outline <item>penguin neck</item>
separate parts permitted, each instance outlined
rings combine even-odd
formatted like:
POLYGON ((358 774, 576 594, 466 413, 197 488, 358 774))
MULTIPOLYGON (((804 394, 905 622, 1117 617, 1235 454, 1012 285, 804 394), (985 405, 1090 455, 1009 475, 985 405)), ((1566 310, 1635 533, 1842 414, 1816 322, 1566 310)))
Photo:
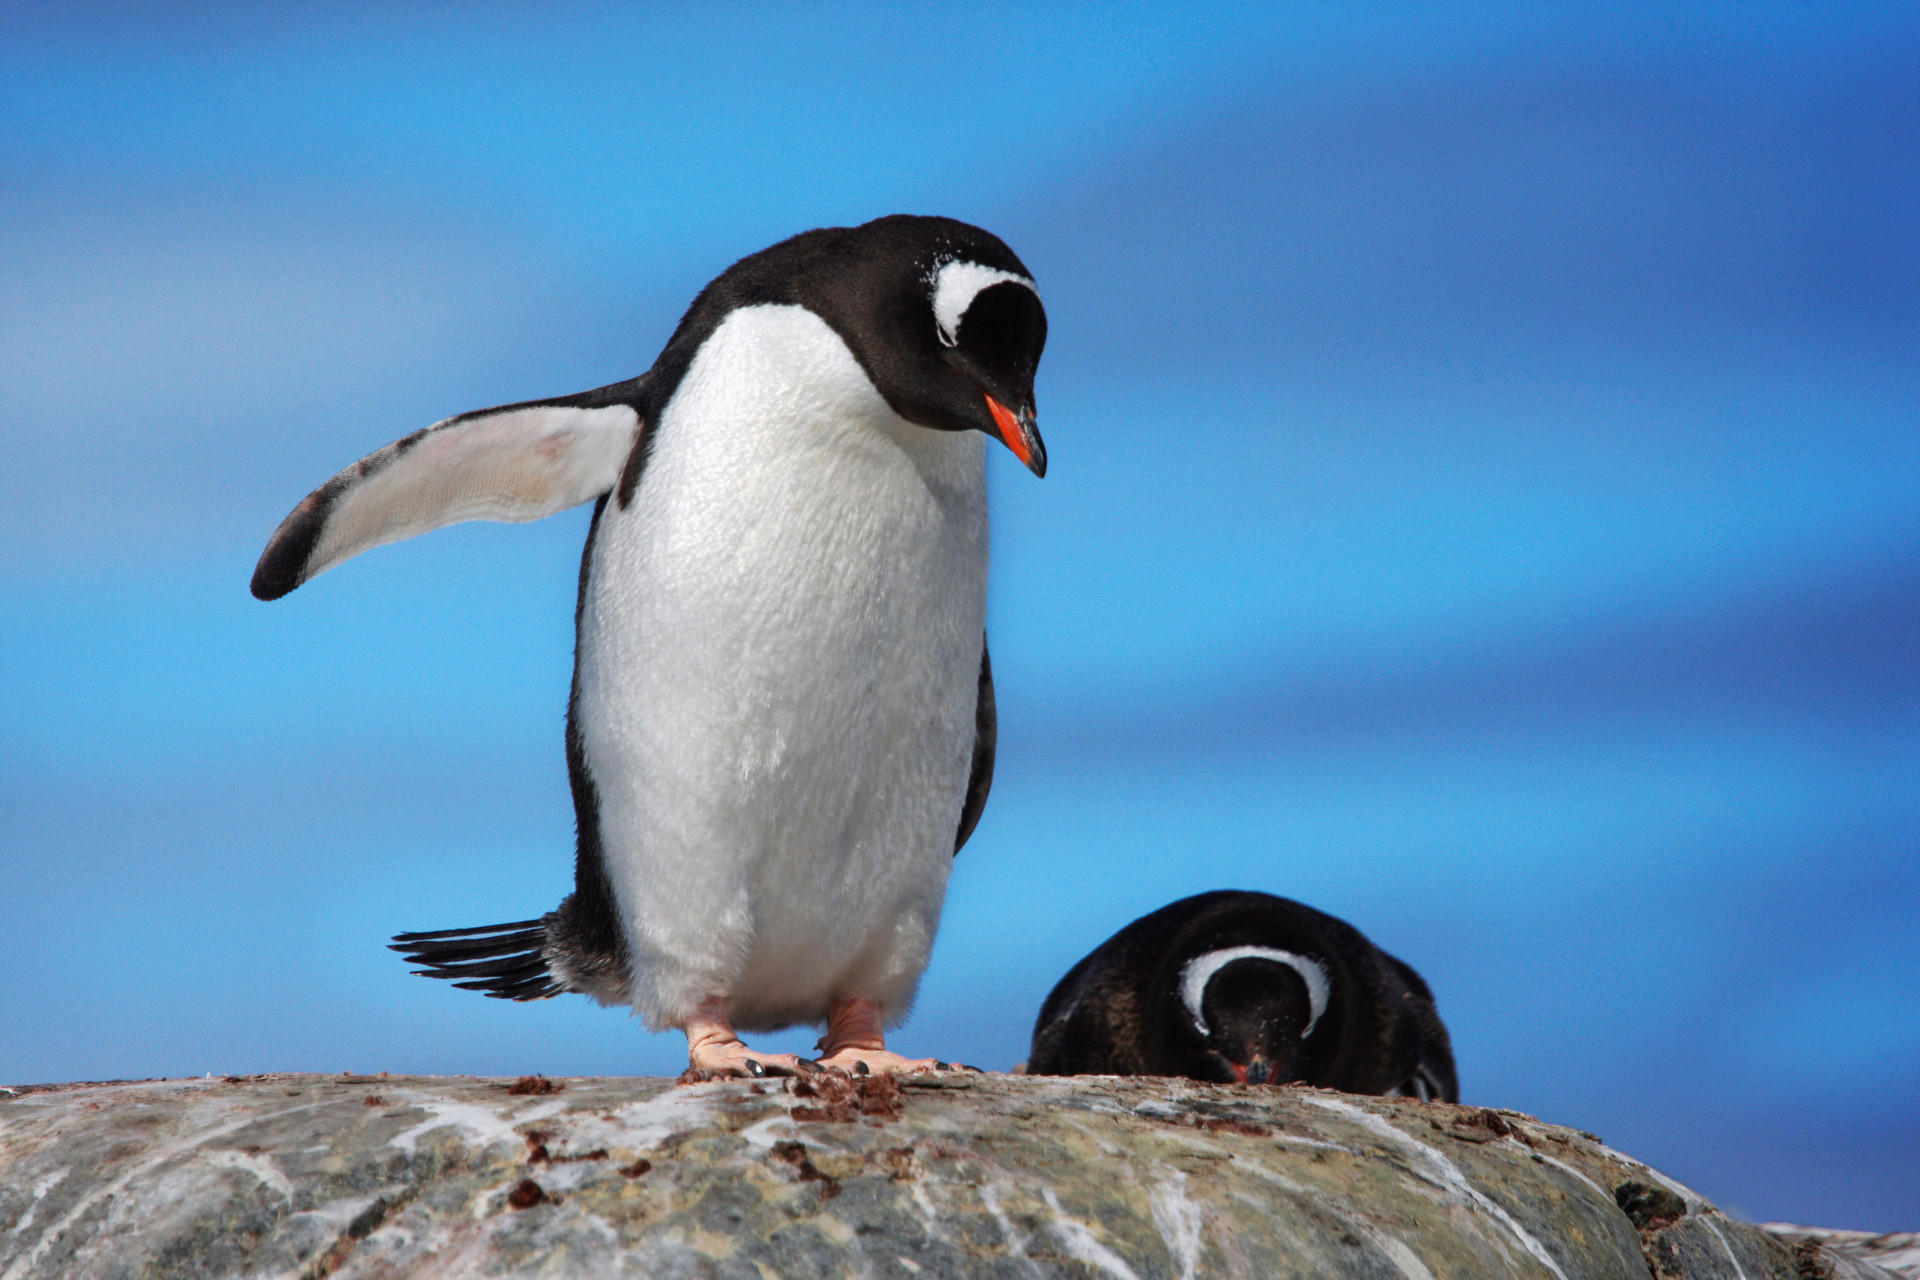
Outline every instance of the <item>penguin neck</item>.
POLYGON ((951 432, 913 424, 894 411, 840 334, 812 310, 791 304, 763 304, 735 309, 709 335, 665 409, 660 426, 662 437, 692 430, 703 437, 696 450, 725 452, 736 469, 768 464, 827 479, 839 473, 853 491, 871 481, 870 468, 895 471, 904 459, 942 505, 984 504, 984 437, 976 432, 951 432))

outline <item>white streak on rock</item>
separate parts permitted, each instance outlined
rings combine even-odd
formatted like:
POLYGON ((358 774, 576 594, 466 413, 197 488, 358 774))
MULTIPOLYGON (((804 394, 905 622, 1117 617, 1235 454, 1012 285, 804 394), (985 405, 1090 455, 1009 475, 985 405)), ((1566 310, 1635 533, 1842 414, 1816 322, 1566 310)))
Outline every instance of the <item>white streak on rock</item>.
POLYGON ((738 1136, 760 1151, 767 1151, 778 1142, 788 1140, 799 1140, 798 1125, 786 1114, 776 1113, 739 1131, 738 1136))
POLYGON ((1279 1174, 1256 1161, 1236 1158, 1236 1167, 1249 1171, 1312 1203, 1323 1212, 1330 1213, 1351 1231, 1377 1245, 1406 1280, 1435 1280, 1431 1272, 1403 1241, 1376 1228, 1348 1204, 1279 1174))
POLYGON ((1595 1141, 1594 1145, 1599 1154, 1626 1169, 1634 1178, 1649 1177, 1681 1198, 1691 1214, 1712 1208, 1711 1203, 1694 1191, 1654 1169, 1647 1167, 1602 1143, 1595 1141))
POLYGON ((727 1085, 718 1082, 705 1085, 677 1086, 648 1099, 620 1107, 613 1114, 619 1129, 619 1141, 637 1148, 652 1147, 666 1140, 711 1125, 716 1119, 715 1099, 726 1096, 727 1085))
POLYGON ((72 1170, 64 1167, 35 1181, 31 1191, 33 1203, 29 1205, 26 1212, 9 1232, 9 1235, 18 1235, 28 1227, 36 1215, 39 1204, 50 1191, 67 1177, 72 1170))
POLYGON ((389 1139, 388 1145, 413 1154, 420 1136, 437 1129, 451 1127, 457 1129, 459 1137, 470 1145, 483 1149, 498 1144, 520 1144, 523 1140, 510 1124, 488 1109, 468 1103, 415 1096, 407 1098, 408 1103, 428 1111, 428 1118, 389 1139))
POLYGON ((356 1265, 356 1258, 350 1254, 345 1270, 333 1274, 347 1280, 356 1275, 368 1274, 385 1277, 404 1275, 407 1280, 470 1280, 499 1262, 499 1252, 493 1235, 482 1225, 461 1223, 442 1233, 441 1238, 410 1254, 400 1267, 375 1265, 363 1271, 356 1265))
MULTIPOLYGON (((118 1195, 126 1186, 138 1179, 144 1183, 152 1173, 172 1159, 191 1152, 203 1143, 228 1135, 256 1122, 261 1117, 249 1107, 221 1123, 193 1131, 172 1142, 151 1148, 146 1158, 133 1164, 114 1179, 97 1185, 77 1200, 61 1218, 40 1235, 31 1249, 17 1258, 0 1280, 19 1280, 33 1273, 40 1261, 59 1238, 102 1199, 118 1195)), ((283 1115, 311 1109, 318 1104, 302 1104, 277 1113, 283 1115)))
POLYGON ((1539 1151, 1533 1151, 1529 1155, 1534 1159, 1564 1171, 1587 1185, 1608 1205, 1617 1207, 1617 1202, 1613 1196, 1579 1169, 1567 1163, 1539 1151))
POLYGON ((1384 1233, 1370 1233, 1370 1238, 1381 1247, 1407 1280, 1435 1280, 1432 1273, 1404 1241, 1384 1233))
POLYGON ((294 1194, 292 1183, 271 1158, 234 1150, 219 1150, 205 1153, 205 1161, 215 1167, 234 1169, 248 1174, 290 1202, 294 1194))
POLYGON ((483 1150, 496 1145, 521 1146, 525 1140, 514 1126, 547 1118, 564 1110, 567 1104, 558 1100, 550 1100, 509 1116, 504 1116, 484 1106, 440 1098, 410 1090, 397 1092, 403 1100, 428 1112, 428 1119, 394 1136, 387 1144, 412 1154, 420 1137, 436 1129, 452 1127, 466 1145, 483 1150))
POLYGON ((1273 1135, 1275 1141, 1285 1144, 1327 1150, 1339 1151, 1348 1154, 1360 1154, 1352 1148, 1343 1144, 1280 1132, 1273 1135))
POLYGON ((1525 1249, 1561 1280, 1570 1279, 1540 1242, 1528 1232, 1503 1208, 1473 1186, 1458 1167, 1442 1153, 1413 1138, 1385 1120, 1359 1107, 1330 1098, 1306 1094, 1304 1100, 1313 1105, 1349 1116, 1354 1122, 1417 1157, 1439 1184, 1464 1196, 1504 1226, 1525 1249))
POLYGON ((1043 1187, 1040 1192, 1056 1220, 1051 1225, 1070 1256, 1120 1280, 1139 1280, 1138 1276, 1125 1261, 1098 1240, 1086 1224, 1064 1213, 1052 1187, 1043 1187))
POLYGON ((994 1181, 980 1184, 978 1191, 982 1202, 1001 1230, 1014 1254, 1027 1264, 1027 1269, 1034 1275, 1042 1274, 1038 1265, 1027 1253, 1027 1237, 1017 1227, 999 1201, 1002 1184, 994 1181))
POLYGON ((1157 1180, 1150 1192, 1149 1202, 1156 1229, 1180 1268, 1181 1280, 1194 1280, 1199 1259, 1203 1216, 1201 1209, 1187 1196, 1187 1175, 1176 1171, 1169 1177, 1157 1180))
POLYGON ((1742 1267, 1729 1242, 1711 1216, 1702 1215, 1701 1219, 1714 1235, 1733 1266, 1736 1280, 1750 1280, 1742 1267))
POLYGON ((911 1198, 915 1205, 927 1222, 930 1233, 935 1233, 944 1239, 944 1235, 940 1230, 938 1208, 933 1202, 923 1182, 916 1178, 910 1182, 911 1198))

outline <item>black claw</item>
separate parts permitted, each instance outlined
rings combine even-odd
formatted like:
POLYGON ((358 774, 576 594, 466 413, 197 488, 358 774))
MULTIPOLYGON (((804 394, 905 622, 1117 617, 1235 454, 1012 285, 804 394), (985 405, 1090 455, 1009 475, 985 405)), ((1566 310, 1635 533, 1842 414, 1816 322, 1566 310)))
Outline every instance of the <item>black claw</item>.
POLYGON ((854 1073, 862 1076, 870 1074, 870 1069, 864 1060, 857 1060, 854 1064, 854 1073))
POLYGON ((766 1067, 756 1059, 747 1058, 744 1064, 745 1071, 751 1078, 764 1078, 768 1073, 766 1067))
POLYGON ((826 1070, 822 1063, 816 1060, 798 1057, 797 1061, 801 1072, 807 1074, 816 1074, 826 1070))
POLYGON ((986 1074, 983 1070, 977 1067, 965 1064, 955 1064, 959 1070, 976 1074, 986 1074))
POLYGON ((952 1070, 951 1065, 943 1061, 935 1060, 933 1068, 937 1071, 947 1071, 952 1070))

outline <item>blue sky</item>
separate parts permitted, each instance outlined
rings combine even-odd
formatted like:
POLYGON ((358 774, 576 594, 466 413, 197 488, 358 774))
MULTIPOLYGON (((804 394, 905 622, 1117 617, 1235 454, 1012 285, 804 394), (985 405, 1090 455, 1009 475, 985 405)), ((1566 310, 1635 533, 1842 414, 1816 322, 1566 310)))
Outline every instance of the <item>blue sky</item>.
POLYGON ((996 455, 992 630, 1004 736, 993 804, 957 868, 940 946, 901 1046, 1003 1068, 1020 1058, 1038 1001, 1069 964, 1127 920, 1183 894, 1232 885, 1284 893, 1345 916, 1430 977, 1455 1036, 1466 1096, 1590 1128, 1748 1215, 1893 1230, 1920 1224, 1920 881, 1920 22, 1897 7, 1349 6, 996 8, 350 7, 303 14, 239 6, 12 8, 0 54, 0 368, 0 958, 10 966, 0 1078, 26 1080, 287 1069, 578 1073, 675 1071, 683 1045, 577 998, 515 1007, 407 977, 386 935, 537 914, 566 891, 572 830, 560 747, 581 511, 530 526, 467 525, 366 556, 268 607, 245 594, 254 556, 293 501, 349 460, 452 411, 603 384, 646 368, 695 289, 735 258, 804 227, 906 211, 950 213, 1001 233, 1037 273, 1053 326, 1038 393, 1053 466, 1043 483, 996 455))

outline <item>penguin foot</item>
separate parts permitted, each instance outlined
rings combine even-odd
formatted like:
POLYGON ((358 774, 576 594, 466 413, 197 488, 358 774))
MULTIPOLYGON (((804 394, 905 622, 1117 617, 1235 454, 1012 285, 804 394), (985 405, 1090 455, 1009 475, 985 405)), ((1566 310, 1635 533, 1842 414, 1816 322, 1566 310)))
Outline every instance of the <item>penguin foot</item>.
POLYGON ((772 1054, 755 1051, 736 1039, 729 1044, 710 1044, 690 1053, 688 1070, 680 1078, 681 1082, 692 1083, 715 1079, 789 1077, 819 1073, 823 1065, 794 1054, 772 1054))
POLYGON ((684 1084, 723 1078, 755 1079, 777 1076, 797 1076, 815 1073, 822 1069, 820 1064, 794 1054, 770 1054, 752 1050, 739 1039, 732 1026, 723 997, 713 997, 703 1002, 683 1026, 689 1040, 689 1069, 680 1079, 684 1084))
POLYGON ((853 1075, 864 1075, 880 1073, 895 1074, 914 1074, 926 1072, 949 1072, 972 1069, 933 1059, 909 1059, 885 1049, 869 1049, 849 1047, 816 1060, 820 1067, 838 1070, 853 1075))
POLYGON ((887 1050, 884 1044, 882 1008, 876 1001, 860 997, 843 997, 831 1001, 828 1028, 817 1045, 821 1051, 820 1066, 856 1075, 879 1073, 906 1074, 953 1071, 955 1065, 932 1059, 909 1059, 887 1050))

